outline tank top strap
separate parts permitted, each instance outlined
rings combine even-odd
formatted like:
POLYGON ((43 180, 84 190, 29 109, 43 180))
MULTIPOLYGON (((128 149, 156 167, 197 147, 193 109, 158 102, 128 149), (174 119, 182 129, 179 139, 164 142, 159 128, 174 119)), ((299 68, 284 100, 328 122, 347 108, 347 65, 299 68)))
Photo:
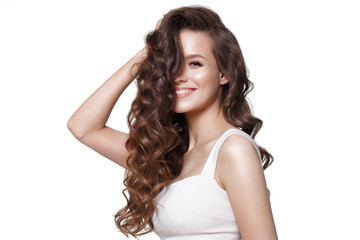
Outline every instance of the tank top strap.
POLYGON ((261 162, 261 155, 260 150, 256 143, 253 139, 251 139, 253 138, 243 131, 239 129, 231 128, 222 134, 215 144, 209 155, 204 167, 201 173, 201 175, 205 175, 210 177, 214 177, 215 175, 216 166, 218 154, 220 148, 224 142, 230 135, 235 134, 239 134, 244 136, 250 140, 253 144, 255 147, 259 157, 259 158, 261 162))

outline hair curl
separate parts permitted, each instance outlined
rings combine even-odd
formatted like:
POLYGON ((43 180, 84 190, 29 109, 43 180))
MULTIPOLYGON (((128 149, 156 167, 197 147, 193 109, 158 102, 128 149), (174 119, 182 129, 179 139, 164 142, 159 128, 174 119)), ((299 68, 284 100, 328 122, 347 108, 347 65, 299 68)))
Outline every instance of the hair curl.
MULTIPOLYGON (((246 97, 253 87, 252 83, 248 78, 248 74, 240 47, 234 35, 225 27, 220 18, 215 12, 208 8, 197 6, 176 8, 165 15, 159 27, 146 36, 147 57, 138 65, 137 84, 138 90, 137 95, 132 104, 128 117, 130 133, 126 146, 130 153, 127 163, 128 168, 125 175, 124 184, 126 188, 123 192, 128 204, 116 213, 115 218, 116 225, 126 236, 131 235, 135 237, 148 233, 153 230, 152 217, 156 208, 156 197, 165 186, 180 173, 182 166, 182 156, 187 151, 189 143, 187 125, 183 114, 177 114, 172 111, 175 104, 175 96, 174 81, 180 73, 183 66, 183 56, 179 36, 180 32, 185 29, 207 33, 213 41, 213 51, 220 70, 229 80, 228 84, 223 86, 221 104, 227 121, 231 124, 240 128, 254 138, 262 126, 262 121, 252 115, 250 107, 246 97)), ((265 149, 260 147, 262 161, 264 170, 272 163, 273 158, 265 149)))

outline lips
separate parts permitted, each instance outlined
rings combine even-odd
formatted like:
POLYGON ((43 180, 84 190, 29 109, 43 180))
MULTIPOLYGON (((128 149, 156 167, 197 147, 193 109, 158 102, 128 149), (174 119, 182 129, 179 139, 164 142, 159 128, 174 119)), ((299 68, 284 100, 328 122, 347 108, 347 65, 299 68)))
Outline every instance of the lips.
POLYGON ((182 98, 188 96, 193 93, 196 89, 192 88, 177 88, 175 89, 176 93, 176 98, 182 98))

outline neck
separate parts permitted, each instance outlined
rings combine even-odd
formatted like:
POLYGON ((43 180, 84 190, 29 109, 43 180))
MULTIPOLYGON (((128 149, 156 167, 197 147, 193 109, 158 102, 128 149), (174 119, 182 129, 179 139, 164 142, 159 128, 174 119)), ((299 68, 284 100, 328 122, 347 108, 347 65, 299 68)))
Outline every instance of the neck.
POLYGON ((196 146, 218 138, 222 133, 233 126, 229 123, 226 120, 221 107, 215 104, 201 111, 198 111, 185 114, 185 118, 188 126, 189 132, 189 151, 196 146))

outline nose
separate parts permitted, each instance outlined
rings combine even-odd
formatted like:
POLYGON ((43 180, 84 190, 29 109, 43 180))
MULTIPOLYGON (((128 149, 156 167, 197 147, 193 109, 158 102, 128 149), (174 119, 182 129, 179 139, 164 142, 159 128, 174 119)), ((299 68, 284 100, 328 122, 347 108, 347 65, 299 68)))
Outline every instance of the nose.
POLYGON ((182 69, 179 75, 176 77, 175 82, 178 83, 182 82, 186 82, 188 79, 185 69, 182 69))

